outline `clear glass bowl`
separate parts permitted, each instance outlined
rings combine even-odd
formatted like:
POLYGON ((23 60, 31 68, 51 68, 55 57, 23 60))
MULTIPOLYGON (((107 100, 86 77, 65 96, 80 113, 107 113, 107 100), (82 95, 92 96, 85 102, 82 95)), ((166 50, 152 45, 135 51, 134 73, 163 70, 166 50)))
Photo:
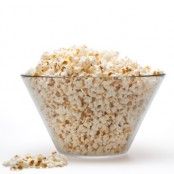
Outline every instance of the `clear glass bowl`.
POLYGON ((89 76, 77 77, 60 77, 40 76, 36 77, 25 75, 21 75, 39 111, 52 139, 58 151, 66 155, 85 156, 94 156, 92 157, 117 155, 126 153, 130 146, 135 136, 144 116, 145 112, 147 109, 164 76, 165 75, 134 76, 124 77, 126 76, 118 77, 93 77, 89 76))

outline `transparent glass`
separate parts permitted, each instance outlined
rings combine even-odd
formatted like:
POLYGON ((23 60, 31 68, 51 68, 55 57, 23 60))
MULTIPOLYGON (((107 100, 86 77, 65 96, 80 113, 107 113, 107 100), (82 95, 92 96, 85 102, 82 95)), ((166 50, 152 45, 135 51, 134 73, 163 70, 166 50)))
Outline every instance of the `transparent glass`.
POLYGON ((131 76, 127 77, 123 76, 119 77, 93 77, 89 76, 77 77, 58 77, 42 76, 34 77, 25 75, 21 75, 39 111, 43 120, 56 147, 59 152, 67 155, 100 157, 123 154, 127 152, 135 136, 147 109, 164 76, 165 75, 137 76, 131 76))

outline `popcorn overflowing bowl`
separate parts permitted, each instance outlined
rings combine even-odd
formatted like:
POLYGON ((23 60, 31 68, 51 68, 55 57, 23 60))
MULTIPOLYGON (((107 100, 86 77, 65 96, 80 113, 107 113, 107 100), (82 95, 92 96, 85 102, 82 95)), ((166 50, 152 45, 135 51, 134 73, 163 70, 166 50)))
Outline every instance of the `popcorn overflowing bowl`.
MULTIPOLYGON (((156 71, 148 75, 145 70, 132 62, 123 67, 123 63, 118 69, 122 68, 122 73, 114 73, 116 68, 112 71, 108 71, 107 67, 98 68, 102 72, 98 73, 91 73, 91 67, 88 66, 88 70, 81 66, 77 66, 77 58, 80 53, 81 49, 72 48, 69 50, 63 50, 64 55, 60 50, 57 54, 49 54, 43 56, 41 64, 37 66, 35 71, 22 76, 25 83, 39 111, 53 141, 58 151, 66 155, 87 156, 106 156, 124 154, 129 148, 135 136, 147 109, 164 76, 164 73, 157 73, 156 71), (72 70, 71 66, 67 66, 67 54, 74 54, 78 54, 75 56, 71 56, 71 60, 75 57, 72 67, 78 69, 78 73, 72 70), (57 68, 54 72, 58 73, 56 75, 51 72, 54 70, 47 67, 55 67, 56 64, 57 68), (63 63, 64 66, 62 71, 62 62, 58 61, 63 57, 66 62, 63 63), (133 72, 129 70, 133 65, 139 68, 134 68, 136 71, 133 72), (140 70, 137 76, 136 74, 138 69, 140 70), (74 53, 74 50, 78 50, 78 52, 74 53), (79 72, 79 68, 83 68, 79 72)), ((101 64, 101 53, 95 52, 95 56, 97 54, 97 61, 100 60, 100 66, 101 64)), ((86 52, 83 56, 95 51, 90 51, 85 47, 86 52)), ((92 68, 98 69, 91 63, 92 68)), ((79 60, 82 59, 81 54, 79 60)), ((88 64, 89 66, 89 61, 87 58, 88 64)), ((87 62, 83 65, 86 66, 87 62)))

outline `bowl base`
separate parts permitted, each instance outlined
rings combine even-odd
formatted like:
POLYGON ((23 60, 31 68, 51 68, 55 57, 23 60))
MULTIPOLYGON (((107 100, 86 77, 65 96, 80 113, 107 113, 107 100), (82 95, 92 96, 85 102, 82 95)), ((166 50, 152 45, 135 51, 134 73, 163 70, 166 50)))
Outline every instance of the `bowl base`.
POLYGON ((115 154, 101 155, 87 155, 73 154, 69 153, 61 152, 60 153, 68 157, 68 158, 77 159, 88 159, 86 160, 90 159, 88 160, 95 159, 93 160, 104 159, 110 159, 121 158, 127 155, 127 151, 129 150, 127 150, 121 153, 115 154))

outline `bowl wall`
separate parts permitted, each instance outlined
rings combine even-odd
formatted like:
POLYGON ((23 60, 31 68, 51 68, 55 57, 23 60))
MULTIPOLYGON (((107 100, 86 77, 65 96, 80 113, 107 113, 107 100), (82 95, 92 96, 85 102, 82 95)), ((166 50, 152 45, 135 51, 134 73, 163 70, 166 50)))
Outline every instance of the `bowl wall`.
POLYGON ((58 151, 65 154, 92 156, 103 156, 123 154, 128 150, 141 123, 147 109, 158 87, 164 76, 126 77, 48 77, 32 77, 23 75, 22 77, 39 111, 52 139, 58 151))

